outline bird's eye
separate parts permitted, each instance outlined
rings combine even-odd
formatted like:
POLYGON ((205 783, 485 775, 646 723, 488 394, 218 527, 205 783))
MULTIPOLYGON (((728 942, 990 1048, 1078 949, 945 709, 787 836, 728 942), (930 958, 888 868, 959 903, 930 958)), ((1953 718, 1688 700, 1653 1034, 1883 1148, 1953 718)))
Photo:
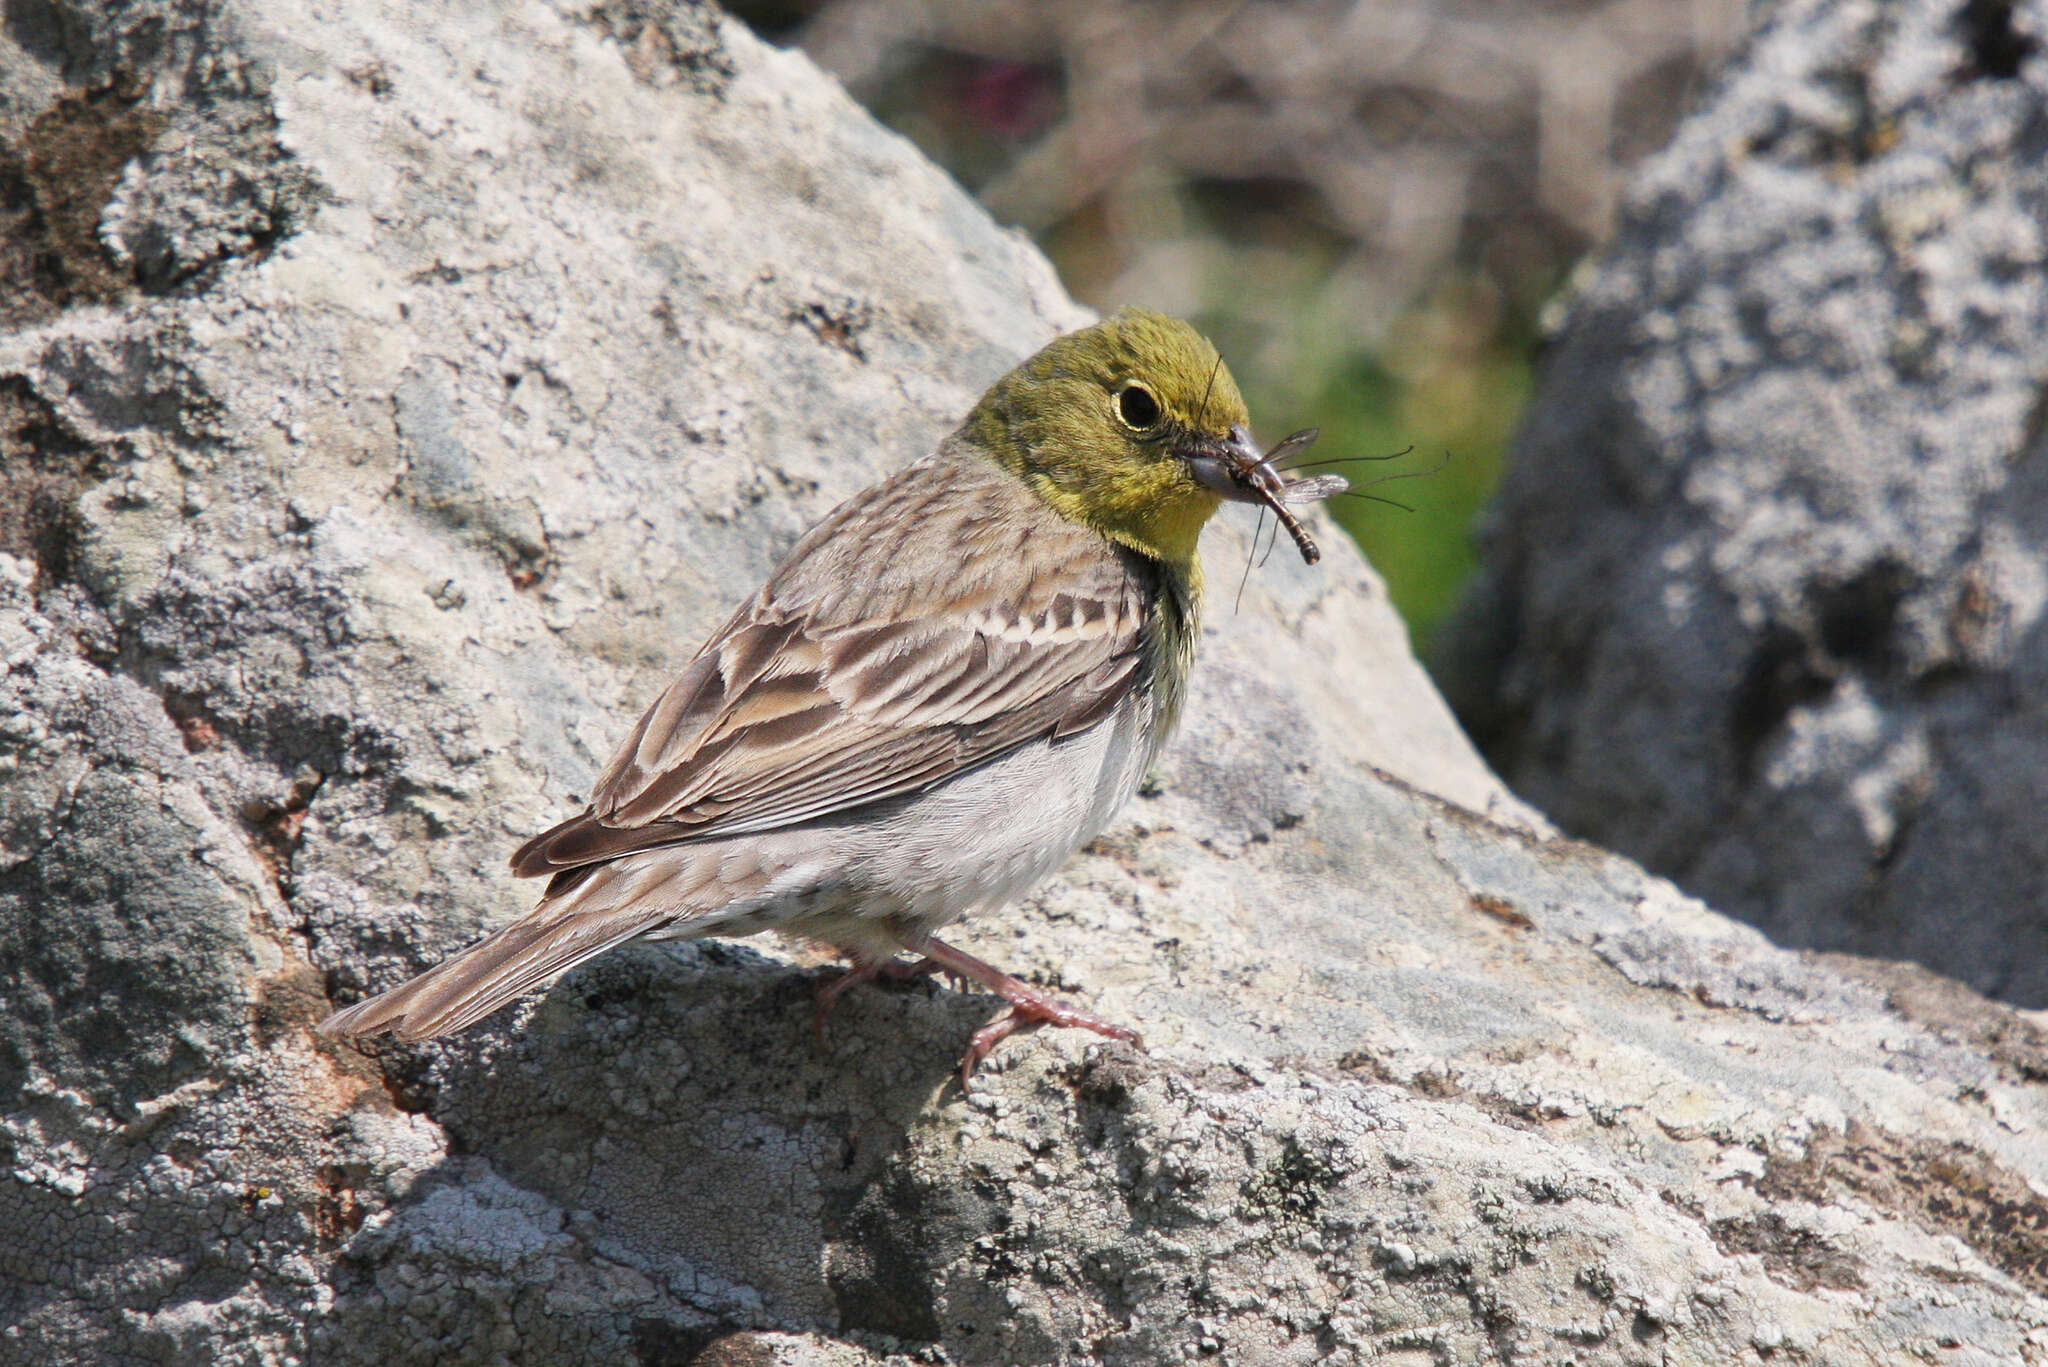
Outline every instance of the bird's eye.
POLYGON ((1140 385, 1133 384, 1127 386, 1118 393, 1116 400, 1117 411, 1120 418, 1128 427, 1140 431, 1148 430, 1157 425, 1161 417, 1161 410, 1157 400, 1150 391, 1140 385))

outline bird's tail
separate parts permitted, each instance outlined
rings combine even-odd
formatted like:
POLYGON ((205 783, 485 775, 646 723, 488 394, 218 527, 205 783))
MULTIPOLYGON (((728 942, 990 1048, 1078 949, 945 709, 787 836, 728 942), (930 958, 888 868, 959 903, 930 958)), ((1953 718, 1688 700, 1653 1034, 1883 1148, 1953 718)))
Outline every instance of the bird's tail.
POLYGON ((428 1039, 461 1030, 588 959, 679 918, 674 903, 602 896, 607 868, 558 892, 553 891, 527 915, 396 988, 330 1015, 317 1028, 323 1034, 362 1036, 390 1032, 405 1040, 428 1039))

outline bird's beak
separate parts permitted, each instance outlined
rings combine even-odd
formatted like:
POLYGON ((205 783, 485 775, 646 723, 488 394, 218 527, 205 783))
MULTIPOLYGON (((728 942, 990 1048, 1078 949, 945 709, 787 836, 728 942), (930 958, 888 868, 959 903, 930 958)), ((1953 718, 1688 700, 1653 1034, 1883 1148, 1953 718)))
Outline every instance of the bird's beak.
POLYGON ((1238 502, 1272 504, 1281 481, 1277 473, 1268 466, 1245 427, 1235 426, 1222 438, 1202 434, 1180 444, 1175 451, 1187 464, 1190 473, 1198 484, 1226 499, 1238 502))
POLYGON ((1317 439, 1316 428, 1293 433, 1267 452, 1259 452, 1246 429, 1235 425, 1224 439, 1201 437, 1178 448, 1193 477, 1205 488, 1229 500, 1257 504, 1271 511, 1293 538, 1306 564, 1315 564, 1321 554, 1311 534, 1285 507, 1291 496, 1320 499, 1343 489, 1345 482, 1341 476, 1329 475, 1289 483, 1278 462, 1290 459, 1317 439))

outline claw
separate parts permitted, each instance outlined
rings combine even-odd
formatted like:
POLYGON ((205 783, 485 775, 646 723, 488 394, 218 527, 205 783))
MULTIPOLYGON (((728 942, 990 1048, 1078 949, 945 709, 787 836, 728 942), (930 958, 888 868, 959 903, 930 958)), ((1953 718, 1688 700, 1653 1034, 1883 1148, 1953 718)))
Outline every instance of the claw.
POLYGON ((924 944, 925 961, 952 977, 976 983, 1010 1003, 1011 1011, 975 1032, 961 1061, 961 1082, 965 1089, 976 1067, 1004 1039, 1021 1030, 1034 1030, 1045 1025, 1082 1028, 1142 1047, 1141 1037, 1134 1031, 1066 1004, 1053 996, 1004 973, 988 963, 934 939, 924 944))
POLYGON ((898 959, 856 960, 853 967, 817 989, 812 1027, 822 1048, 825 1042, 825 1023, 843 994, 854 986, 871 981, 907 982, 941 972, 958 990, 977 985, 1010 1003, 1010 1011, 975 1032, 961 1061, 960 1074, 965 1089, 974 1071, 1003 1039, 1047 1025, 1088 1029, 1106 1037, 1143 1046, 1139 1033, 1067 1004, 1056 997, 1011 976, 980 959, 933 939, 921 946, 925 957, 910 963, 898 959))

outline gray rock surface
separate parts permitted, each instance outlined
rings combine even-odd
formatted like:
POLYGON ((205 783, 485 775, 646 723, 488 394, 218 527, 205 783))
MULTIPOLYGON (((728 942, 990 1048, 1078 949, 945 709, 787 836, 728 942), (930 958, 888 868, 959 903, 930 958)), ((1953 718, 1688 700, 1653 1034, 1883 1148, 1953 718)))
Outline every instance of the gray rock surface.
POLYGON ((2037 3, 1799 3, 1780 4, 1671 145, 1635 176, 1619 241, 1572 302, 1492 521, 1482 581, 1449 633, 1443 668, 1454 703, 1505 778, 1568 830, 1630 854, 1784 943, 1915 959, 2020 1005, 2048 1005, 2048 618, 2048 390, 2047 8, 2037 3))
MULTIPOLYGON (((141 5, 107 12, 57 3, 10 11, 0 61, 12 222, 0 386, 0 1364, 416 1364, 1335 1363, 1995 1363, 2048 1354, 2048 1041, 2036 1020, 1913 969, 1791 956, 1619 858, 1548 834, 1478 762, 1419 670, 1373 575, 1342 545, 1315 571, 1274 558, 1234 614, 1217 594, 1183 739, 1128 816, 1028 904, 967 926, 965 944, 1145 1030, 1149 1053, 1055 1032, 1010 1042, 964 1095, 952 1063, 992 1002, 932 985, 851 994, 822 1049, 808 1030, 820 955, 761 941, 615 953, 465 1037, 430 1047, 333 1045, 308 1029, 333 1004, 395 981, 527 905, 502 862, 513 841, 567 811, 665 674, 814 517, 931 442, 1002 367, 1078 317, 1040 260, 809 67, 690 7, 141 5)), ((1244 551, 1235 523, 1213 534, 1219 565, 1244 551)))

